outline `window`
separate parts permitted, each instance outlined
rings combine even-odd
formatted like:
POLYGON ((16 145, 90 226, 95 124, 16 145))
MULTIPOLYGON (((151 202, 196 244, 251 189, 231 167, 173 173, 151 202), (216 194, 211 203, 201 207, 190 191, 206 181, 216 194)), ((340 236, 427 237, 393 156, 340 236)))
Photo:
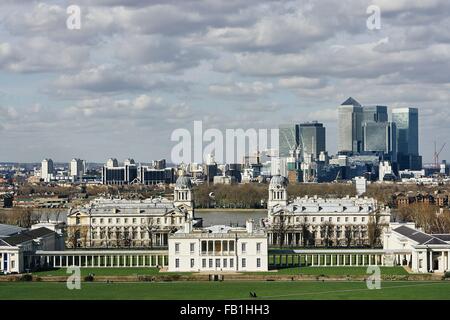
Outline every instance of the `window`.
POLYGON ((227 268, 227 259, 223 259, 223 267, 226 268, 227 268))
POLYGON ((212 241, 208 241, 208 253, 212 253, 213 251, 213 246, 214 242, 212 241))
MULTIPOLYGON (((312 220, 314 222, 316 222, 316 217, 313 217, 312 220)), ((304 220, 307 221, 307 219, 304 220)))
POLYGON ((223 241, 222 246, 223 251, 226 252, 228 251, 228 241, 223 241))
POLYGON ((353 219, 353 222, 357 222, 357 218, 355 216, 353 219))
POLYGON ((100 224, 103 224, 104 223, 104 219, 102 217, 100 220, 100 224))
POLYGON ((340 222, 340 217, 337 217, 337 222, 340 222))
POLYGON ((180 244, 179 243, 175 243, 175 252, 178 253, 179 253, 179 248, 180 244))
POLYGON ((112 222, 112 218, 108 218, 108 223, 111 224, 112 222))
POLYGON ((143 218, 141 218, 141 224, 144 224, 145 223, 145 219, 143 218))
POLYGON ((246 268, 246 258, 242 258, 242 263, 241 263, 243 268, 246 268))
POLYGON ((190 243, 190 252, 193 253, 194 253, 195 249, 195 243, 190 243))
POLYGON ((209 268, 212 268, 213 266, 213 259, 209 259, 209 268))
POLYGON ((190 259, 190 267, 193 268, 194 268, 195 264, 195 259, 190 259))
POLYGON ((135 218, 132 219, 134 225, 135 224, 137 223, 137 219, 135 218))
POLYGON ((365 217, 362 217, 361 221, 362 219, 362 222, 365 222, 365 217))
POLYGON ((234 260, 232 257, 230 260, 230 268, 234 268, 234 260))
POLYGON ((325 221, 324 220, 324 217, 321 217, 321 222, 325 221))
POLYGON ((242 243, 241 245, 241 249, 242 253, 245 253, 246 251, 246 243, 242 243))
POLYGON ((347 217, 345 217, 345 222, 348 222, 349 218, 347 217))
POLYGON ((128 218, 125 218, 124 221, 125 224, 128 223, 128 218))
POLYGON ((206 254, 207 250, 207 243, 206 241, 202 241, 201 244, 201 250, 202 254, 206 254))
POLYGON ((216 268, 220 268, 220 259, 216 259, 215 262, 215 264, 216 268))
POLYGON ((329 217, 329 222, 332 222, 332 217, 329 217))
POLYGON ((234 240, 231 240, 229 243, 229 250, 230 252, 234 252, 235 248, 235 244, 234 240))
POLYGON ((206 268, 206 259, 202 259, 202 268, 206 268))
POLYGON ((260 268, 261 266, 261 259, 259 258, 257 258, 257 268, 260 268))
MULTIPOLYGON (((96 223, 96 219, 94 217, 92 220, 93 225, 94 224, 96 223)), ((78 223, 77 222, 77 224, 78 224, 78 223)))
POLYGON ((120 218, 116 218, 116 223, 119 224, 120 222, 120 218))
POLYGON ((175 268, 179 268, 179 259, 177 259, 179 258, 175 259, 175 268))
POLYGON ((257 253, 260 253, 261 251, 261 243, 258 242, 256 245, 256 249, 257 253))

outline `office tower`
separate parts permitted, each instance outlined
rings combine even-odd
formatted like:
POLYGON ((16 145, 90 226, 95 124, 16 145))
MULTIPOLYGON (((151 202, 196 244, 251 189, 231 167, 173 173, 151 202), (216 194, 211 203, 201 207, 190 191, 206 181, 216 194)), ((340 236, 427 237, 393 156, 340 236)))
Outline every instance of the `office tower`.
POLYGON ((70 176, 76 178, 82 177, 82 176, 85 172, 85 161, 80 159, 75 158, 71 160, 70 165, 70 176))
POLYGON ((299 126, 294 124, 283 124, 279 126, 279 157, 288 157, 291 150, 293 150, 298 146, 299 142, 299 126))
POLYGON ((299 145, 303 154, 313 154, 314 159, 318 159, 320 153, 326 151, 326 130, 322 123, 314 122, 300 124, 299 129, 299 145))
POLYGON ((111 158, 107 160, 106 165, 107 168, 111 168, 118 167, 118 163, 117 159, 113 158, 111 158))
POLYGON ((392 120, 396 125, 396 132, 398 159, 398 165, 400 170, 408 169, 413 170, 422 170, 422 159, 419 153, 418 111, 418 108, 397 108, 392 110, 392 120))
POLYGON ((338 148, 340 152, 348 153, 349 152, 359 152, 361 149, 362 132, 361 127, 363 115, 363 109, 359 102, 350 97, 345 102, 340 105, 338 109, 339 143, 338 148))
POLYGON ((119 167, 116 159, 109 159, 106 164, 102 169, 102 183, 105 184, 118 184, 116 185, 130 184, 138 181, 138 168, 133 159, 126 159, 123 166, 119 167))
POLYGON ((54 173, 54 165, 52 159, 44 159, 41 164, 41 177, 44 181, 45 182, 50 182, 53 177, 54 173))
POLYGON ((367 122, 386 122, 388 121, 388 117, 387 106, 382 106, 377 105, 373 106, 363 106, 363 108, 362 123, 367 122))
POLYGON ((365 122, 362 127, 363 135, 363 151, 370 152, 382 152, 385 154, 389 155, 389 159, 393 162, 397 161, 396 157, 397 153, 396 146, 396 127, 395 123, 389 122, 365 122))

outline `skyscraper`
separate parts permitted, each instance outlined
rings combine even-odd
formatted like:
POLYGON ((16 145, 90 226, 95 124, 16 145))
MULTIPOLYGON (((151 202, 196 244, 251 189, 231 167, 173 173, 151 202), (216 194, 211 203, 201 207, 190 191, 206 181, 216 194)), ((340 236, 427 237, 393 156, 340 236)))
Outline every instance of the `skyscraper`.
POLYGON ((396 137, 396 127, 395 123, 389 122, 377 122, 369 121, 363 123, 363 151, 370 152, 381 152, 389 156, 389 160, 393 162, 397 162, 396 137))
POLYGON ((388 117, 387 106, 373 105, 375 106, 364 106, 363 108, 363 112, 362 123, 367 122, 386 122, 388 121, 388 117))
POLYGON ((52 159, 44 159, 41 164, 41 178, 46 182, 50 182, 53 177, 54 173, 54 165, 52 159))
POLYGON ((397 108, 392 110, 392 120, 396 125, 396 134, 398 158, 399 169, 401 170, 405 169, 418 170, 422 169, 422 159, 419 153, 419 144, 418 121, 419 123, 418 114, 418 108, 397 108))
POLYGON ((326 151, 326 130, 322 123, 319 123, 316 121, 312 122, 300 124, 299 129, 299 145, 301 148, 302 153, 313 154, 314 159, 318 159, 320 153, 326 151))
POLYGON ((71 160, 70 165, 70 176, 76 178, 78 178, 82 176, 85 172, 85 161, 75 158, 71 160))
POLYGON ((339 133, 339 143, 338 148, 340 152, 358 152, 361 150, 362 138, 362 129, 363 109, 360 103, 350 97, 345 102, 340 105, 338 109, 339 133))
POLYGON ((283 124, 279 126, 279 157, 287 157, 290 155, 290 151, 295 149, 299 143, 299 126, 294 124, 283 124))

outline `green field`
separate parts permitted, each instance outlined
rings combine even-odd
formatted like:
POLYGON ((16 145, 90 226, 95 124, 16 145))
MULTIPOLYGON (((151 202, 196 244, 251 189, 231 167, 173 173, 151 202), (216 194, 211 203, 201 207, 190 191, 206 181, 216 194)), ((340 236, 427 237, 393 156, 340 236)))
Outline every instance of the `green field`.
MULTIPOLYGON (((367 267, 299 267, 301 268, 296 267, 294 268, 285 268, 279 269, 275 272, 269 272, 264 274, 273 274, 294 275, 298 274, 313 275, 329 275, 327 276, 338 275, 342 276, 349 275, 367 275, 367 267)), ((401 265, 396 267, 380 267, 381 275, 408 275, 408 273, 401 265)))
MULTIPOLYGON (((297 275, 301 274, 310 275, 330 275, 328 276, 337 275, 366 275, 367 267, 294 267, 292 268, 284 268, 268 272, 262 272, 252 273, 250 274, 291 275, 297 275)), ((123 276, 144 275, 167 274, 165 275, 176 274, 167 272, 159 273, 158 268, 81 268, 81 275, 86 276, 89 274, 93 274, 96 276, 123 276)), ((46 271, 34 272, 31 274, 38 276, 68 276, 66 267, 58 269, 46 271)), ((380 267, 382 275, 406 275, 408 274, 403 267, 380 267)), ((179 274, 187 275, 191 273, 184 272, 179 274)))
MULTIPOLYGON (((86 276, 90 274, 94 274, 96 276, 122 276, 145 275, 154 275, 159 273, 159 268, 80 268, 82 276, 86 276)), ((51 270, 46 271, 32 272, 33 275, 40 276, 69 276, 66 268, 61 268, 57 269, 51 270)), ((169 272, 164 274, 170 274, 169 272)))
POLYGON ((354 282, 346 281, 324 282, 318 281, 276 282, 270 281, 248 282, 225 282, 170 282, 128 283, 81 283, 81 290, 67 290, 65 283, 31 282, 14 282, 0 283, 0 300, 11 299, 53 300, 76 299, 114 299, 118 300, 135 299, 166 299, 170 300, 179 299, 200 300, 213 299, 217 300, 228 299, 249 299, 249 291, 257 293, 258 299, 317 299, 321 300, 328 299, 361 299, 365 300, 380 299, 450 299, 450 282, 446 281, 432 282, 425 282, 398 281, 382 282, 380 290, 368 290, 364 281, 354 282))

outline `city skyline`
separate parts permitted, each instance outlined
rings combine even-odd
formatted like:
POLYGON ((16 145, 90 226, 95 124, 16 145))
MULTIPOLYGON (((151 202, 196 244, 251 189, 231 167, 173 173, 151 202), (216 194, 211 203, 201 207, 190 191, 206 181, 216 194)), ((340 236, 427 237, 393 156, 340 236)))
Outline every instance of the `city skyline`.
MULTIPOLYGON (((68 1, 51 1, 1 2, 0 18, 3 22, 0 35, 0 161, 23 162, 38 162, 48 156, 56 162, 67 162, 74 157, 100 163, 111 157, 122 159, 131 156, 142 161, 171 157, 170 133, 177 128, 191 128, 194 120, 202 120, 209 128, 277 128, 279 124, 292 120, 298 123, 317 120, 327 128, 327 149, 333 155, 338 149, 337 106, 350 95, 365 105, 382 105, 390 108, 413 107, 420 109, 420 152, 426 164, 433 161, 434 141, 440 146, 446 142, 450 132, 446 124, 450 121, 448 80, 446 75, 450 69, 448 55, 450 44, 445 36, 450 7, 446 1, 421 2, 412 1, 393 4, 387 1, 345 2, 324 1, 320 3, 289 1, 281 5, 274 1, 244 1, 199 3, 194 1, 153 2, 149 4, 135 0, 122 7, 116 6, 113 1, 81 1, 77 2, 82 10, 82 25, 80 30, 67 30, 66 25, 68 1), (366 25, 367 16, 366 9, 371 3, 381 7, 381 29, 369 30, 366 25)), ((450 147, 441 152, 441 159, 450 159, 450 147)))

